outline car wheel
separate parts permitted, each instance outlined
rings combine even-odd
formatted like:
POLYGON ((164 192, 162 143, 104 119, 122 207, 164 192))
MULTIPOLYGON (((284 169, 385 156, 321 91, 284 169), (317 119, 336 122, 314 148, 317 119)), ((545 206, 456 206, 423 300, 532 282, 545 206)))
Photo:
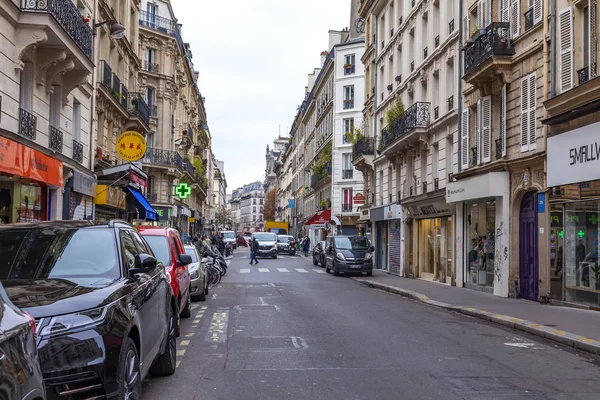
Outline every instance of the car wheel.
POLYGON ((369 271, 367 272, 366 273, 367 276, 372 276, 373 274, 373 272, 371 271, 369 271))
POLYGON ((172 307, 168 316, 168 331, 167 342, 163 353, 155 361, 150 370, 151 376, 165 376, 174 374, 176 367, 176 318, 175 307, 172 307))
POLYGON ((184 308, 181 313, 181 317, 183 318, 187 318, 191 317, 191 290, 188 290, 188 292, 186 304, 184 308))
POLYGON ((203 280, 202 285, 202 290, 200 295, 198 296, 198 300, 201 301, 206 301, 206 295, 208 290, 207 287, 208 286, 206 283, 206 276, 203 280))
POLYGON ((119 398, 128 399, 137 399, 141 398, 141 379, 139 355, 137 348, 133 340, 129 337, 127 337, 121 350, 118 367, 119 371, 118 376, 118 384, 119 398))
MULTIPOLYGON (((205 295, 208 295, 209 293, 209 285, 207 282, 205 289, 205 295)), ((205 282, 206 280, 206 274, 205 276, 205 282)))

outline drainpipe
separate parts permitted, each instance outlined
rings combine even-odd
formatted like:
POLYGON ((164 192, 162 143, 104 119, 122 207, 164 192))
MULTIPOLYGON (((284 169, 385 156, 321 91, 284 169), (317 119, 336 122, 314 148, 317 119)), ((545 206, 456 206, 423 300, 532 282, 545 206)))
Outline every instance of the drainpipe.
POLYGON ((556 55, 556 0, 550 0, 550 10, 551 8, 550 17, 550 62, 546 69, 550 71, 550 99, 556 96, 556 55))
POLYGON ((458 105, 457 109, 458 115, 458 172, 461 172, 461 150, 462 145, 461 141, 462 127, 462 110, 463 106, 462 101, 462 78, 461 71, 463 70, 462 63, 463 57, 462 59, 463 27, 463 1, 459 1, 459 15, 458 22, 459 32, 458 45, 459 51, 457 52, 458 56, 458 86, 457 101, 458 105))
MULTIPOLYGON (((376 136, 377 128, 377 120, 376 116, 377 102, 377 97, 378 93, 377 89, 378 77, 378 65, 376 60, 378 52, 377 53, 378 34, 379 18, 375 18, 376 25, 375 29, 374 50, 375 63, 374 82, 374 95, 373 108, 374 106, 373 115, 373 130, 374 152, 374 158, 378 157, 377 156, 377 134, 376 136)), ((375 201, 377 197, 376 190, 377 185, 376 178, 376 165, 374 162, 373 169, 373 190, 372 195, 374 200, 371 209, 375 205, 375 201)), ((372 233, 373 236, 373 230, 372 233)))

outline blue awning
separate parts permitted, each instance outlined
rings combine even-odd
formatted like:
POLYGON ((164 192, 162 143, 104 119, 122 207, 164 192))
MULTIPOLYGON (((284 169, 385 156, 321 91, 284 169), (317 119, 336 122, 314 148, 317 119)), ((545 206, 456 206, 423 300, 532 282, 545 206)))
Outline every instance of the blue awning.
POLYGON ((159 221, 159 217, 158 214, 149 203, 142 193, 135 189, 131 187, 127 187, 127 190, 134 196, 137 210, 141 218, 139 219, 144 219, 154 221, 159 221))

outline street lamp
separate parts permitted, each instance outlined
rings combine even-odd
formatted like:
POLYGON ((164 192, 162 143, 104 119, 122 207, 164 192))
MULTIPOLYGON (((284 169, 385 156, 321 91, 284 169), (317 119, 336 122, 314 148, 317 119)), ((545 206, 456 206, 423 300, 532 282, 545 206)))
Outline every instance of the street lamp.
POLYGON ((101 26, 107 24, 111 23, 110 30, 110 37, 117 40, 121 39, 125 36, 126 32, 126 30, 124 26, 115 21, 111 20, 107 20, 99 23, 95 23, 94 26, 94 35, 96 35, 96 29, 101 26))

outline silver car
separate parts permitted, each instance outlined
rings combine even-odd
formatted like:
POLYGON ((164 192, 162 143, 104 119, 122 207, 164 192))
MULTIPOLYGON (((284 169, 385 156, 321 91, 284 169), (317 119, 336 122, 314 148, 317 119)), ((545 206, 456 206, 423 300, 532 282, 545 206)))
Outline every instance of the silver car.
POLYGON ((185 251, 192 259, 192 263, 188 265, 188 269, 191 276, 190 291, 193 300, 205 301, 208 293, 208 283, 206 265, 202 263, 195 246, 185 246, 185 251))

